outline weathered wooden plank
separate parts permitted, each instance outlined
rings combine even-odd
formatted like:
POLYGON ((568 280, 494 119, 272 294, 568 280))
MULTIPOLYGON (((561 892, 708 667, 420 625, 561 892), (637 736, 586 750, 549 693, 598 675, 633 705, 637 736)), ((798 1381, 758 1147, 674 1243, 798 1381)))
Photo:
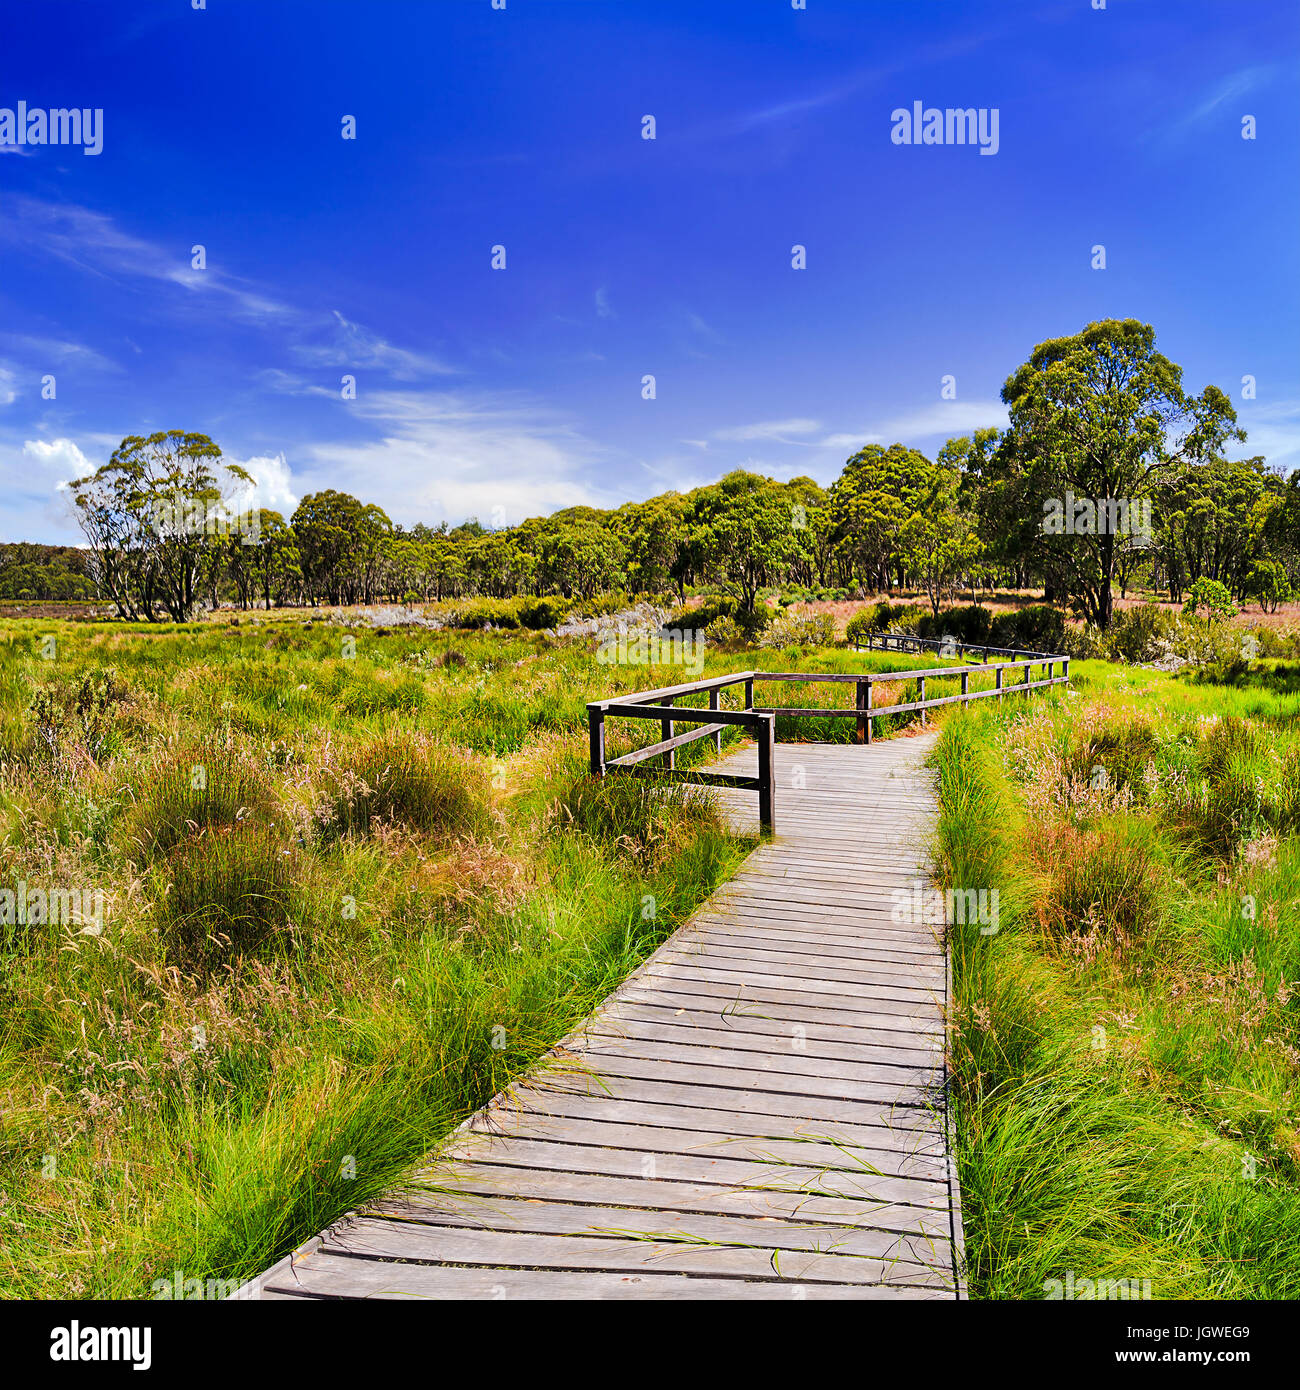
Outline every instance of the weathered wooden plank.
POLYGON ((644 1122, 650 1117, 640 1115, 635 1123, 616 1123, 603 1116, 590 1118, 519 1112, 508 1114, 498 1110, 477 1113, 471 1132, 575 1145, 582 1144, 656 1154, 667 1146, 678 1146, 683 1153, 718 1156, 750 1162, 810 1166, 854 1172, 866 1169, 892 1176, 947 1182, 946 1156, 921 1155, 897 1148, 826 1142, 810 1137, 786 1139, 720 1133, 701 1128, 685 1136, 644 1122))
POLYGON ((844 1196, 795 1192, 722 1184, 648 1179, 637 1176, 574 1173, 540 1168, 520 1168, 481 1162, 453 1164, 444 1161, 425 1179, 394 1194, 393 1199, 418 1205, 430 1201, 441 1204, 448 1197, 464 1197, 471 1206, 480 1198, 517 1197, 534 1201, 588 1202, 641 1209, 754 1216, 760 1218, 839 1227, 849 1225, 904 1234, 917 1233, 935 1242, 948 1240, 952 1221, 946 1209, 862 1200, 844 1196))
POLYGON ((717 1014, 640 1009, 633 1005, 616 1005, 602 1011, 598 1024, 594 1022, 590 1032, 607 1031, 616 1036, 727 1047, 733 1049, 770 1052, 779 1047, 792 1048, 811 1059, 830 1059, 855 1063, 873 1063, 930 1072, 941 1063, 937 1045, 928 1050, 881 1047, 824 1038, 798 1024, 779 1030, 757 1030, 725 1025, 717 1014))
POLYGON ((840 1227, 745 1216, 724 1216, 637 1208, 496 1197, 468 1203, 458 1194, 416 1206, 398 1199, 383 1199, 361 1214, 431 1226, 601 1238, 658 1238, 662 1240, 699 1240, 774 1250, 797 1250, 865 1257, 951 1274, 951 1251, 946 1240, 850 1225, 840 1227))
MULTIPOLYGON (((707 1109, 645 1100, 626 1100, 605 1095, 595 1096, 548 1089, 537 1095, 529 1088, 520 1088, 511 1095, 518 1098, 526 1113, 536 1113, 676 1129, 699 1133, 739 1135, 763 1139, 811 1141, 829 1144, 842 1144, 944 1157, 944 1137, 937 1126, 927 1130, 893 1128, 886 1125, 807 1120, 781 1115, 754 1115, 734 1110, 707 1109)), ((496 1114, 507 1107, 496 1103, 484 1113, 496 1114)), ((520 1113, 511 1107, 507 1114, 520 1113)))
POLYGON ((793 1045, 778 1049, 741 1049, 710 1042, 661 1037, 642 1038, 603 1021, 591 1025, 573 1044, 573 1052, 585 1059, 613 1054, 664 1063, 679 1062, 687 1064, 815 1079, 839 1090, 841 1084, 877 1084, 882 1087, 898 1087, 898 1093, 920 1091, 933 1084, 936 1075, 934 1066, 921 1068, 873 1062, 810 1056, 793 1045))
POLYGON ((660 1272, 821 1283, 951 1286, 952 1274, 896 1260, 800 1251, 783 1252, 778 1260, 773 1250, 697 1244, 683 1241, 621 1240, 614 1238, 544 1235, 512 1231, 483 1231, 460 1228, 429 1229, 425 1224, 359 1216, 325 1232, 323 1252, 433 1263, 499 1267, 588 1270, 597 1269, 618 1273, 660 1272))
POLYGON ((947 1290, 878 1285, 866 1286, 703 1278, 655 1273, 612 1274, 528 1269, 470 1269, 453 1266, 410 1265, 344 1256, 320 1255, 295 1278, 287 1276, 262 1296, 269 1298, 564 1300, 633 1300, 656 1299, 691 1300, 875 1300, 952 1298, 947 1290))

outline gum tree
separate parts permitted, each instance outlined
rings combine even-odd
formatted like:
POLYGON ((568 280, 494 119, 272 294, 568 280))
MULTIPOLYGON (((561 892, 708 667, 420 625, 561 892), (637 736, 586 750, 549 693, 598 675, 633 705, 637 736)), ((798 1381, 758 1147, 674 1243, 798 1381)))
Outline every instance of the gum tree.
MULTIPOLYGON (((1051 499, 1063 505, 1068 492, 1091 503, 1103 517, 1115 518, 1117 507, 1149 499, 1156 483, 1174 465, 1215 455, 1229 439, 1244 439, 1228 396, 1212 385, 1193 398, 1183 390, 1181 368, 1156 351, 1154 329, 1130 319, 1096 321, 1077 334, 1041 343, 1005 384, 1001 396, 1008 408, 1012 433, 1032 482, 1031 492, 1039 506, 1051 499)), ((1113 585, 1120 541, 1113 524, 1104 524, 1052 538, 1051 553, 1064 567, 1069 588, 1078 599, 1087 618, 1103 629, 1109 626, 1113 609, 1113 585)))

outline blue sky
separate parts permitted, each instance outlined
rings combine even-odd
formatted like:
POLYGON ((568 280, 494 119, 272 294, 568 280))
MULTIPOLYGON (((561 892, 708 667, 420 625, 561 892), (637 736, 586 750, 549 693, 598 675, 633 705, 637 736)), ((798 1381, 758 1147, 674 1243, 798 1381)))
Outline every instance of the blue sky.
POLYGON ((103 152, 53 146, 0 150, 0 539, 76 540, 61 482, 105 461, 122 435, 176 427, 204 431, 259 477, 261 501, 284 510, 322 486, 350 490, 405 524, 477 516, 500 525, 582 501, 605 506, 711 480, 735 466, 829 482, 862 443, 899 439, 933 454, 948 436, 1002 421, 999 387, 1037 342, 1110 315, 1148 320, 1194 392, 1211 380, 1234 395, 1251 452, 1300 467, 1300 7, 1291 0, 1024 0, 807 0, 548 0, 307 0, 41 4, 10 7, 0 57, 0 108, 103 108, 103 152), (915 103, 999 111, 999 150, 893 144, 891 112, 915 103), (807 269, 791 269, 793 245, 807 247, 807 269), (506 270, 491 269, 493 246, 506 247, 506 270))

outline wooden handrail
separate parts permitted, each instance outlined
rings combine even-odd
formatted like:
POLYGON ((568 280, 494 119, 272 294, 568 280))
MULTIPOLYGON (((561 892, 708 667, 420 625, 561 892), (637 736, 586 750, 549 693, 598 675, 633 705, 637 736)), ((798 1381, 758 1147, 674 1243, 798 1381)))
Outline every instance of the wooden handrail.
POLYGON ((884 714, 918 713, 924 723, 929 710, 1007 694, 1031 691, 1069 682, 1069 656, 1033 653, 1018 660, 884 673, 742 672, 588 703, 591 775, 602 778, 612 771, 706 785, 718 785, 758 791, 760 827, 767 833, 775 830, 774 742, 776 717, 856 718, 858 741, 871 744, 874 719, 884 714), (757 739, 759 758, 758 777, 750 778, 675 767, 675 749, 707 737, 714 737, 720 752, 722 734, 727 727, 748 728, 757 739), (753 699, 754 682, 853 682, 857 698, 853 708, 789 707, 755 707, 753 699), (610 717, 661 721, 663 739, 614 759, 606 758, 605 722, 610 717), (874 686, 915 680, 918 699, 885 707, 873 705, 874 686), (739 683, 745 686, 745 708, 738 710, 719 709, 719 691, 739 683), (926 679, 956 678, 961 680, 961 694, 926 697, 926 679), (970 674, 991 673, 996 681, 990 689, 970 691, 970 674), (708 693, 708 708, 676 704, 680 697, 708 693), (1023 669, 1024 680, 1011 685, 1004 680, 1006 671, 1023 669), (685 734, 674 734, 675 722, 701 725, 685 734), (643 765, 656 756, 664 759, 664 767, 654 770, 643 765), (1031 667, 1044 668, 1047 677, 1032 680, 1031 667), (1059 662, 1063 674, 1053 674, 1059 662))

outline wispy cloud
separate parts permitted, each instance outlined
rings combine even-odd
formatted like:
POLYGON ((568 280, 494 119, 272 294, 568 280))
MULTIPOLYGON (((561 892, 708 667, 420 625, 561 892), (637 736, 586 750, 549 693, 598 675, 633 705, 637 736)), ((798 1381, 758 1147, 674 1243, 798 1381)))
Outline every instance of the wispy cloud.
POLYGON ((805 418, 786 419, 760 422, 742 426, 726 428, 715 431, 712 437, 718 441, 733 442, 771 441, 790 442, 788 436, 817 433, 822 427, 818 420, 805 418))
POLYGON ((1238 403, 1238 422, 1247 432, 1246 442, 1234 446, 1232 451, 1235 457, 1263 456, 1270 466, 1288 471, 1300 467, 1300 400, 1286 400, 1273 403, 1238 403))
POLYGON ((91 274, 109 278, 150 280, 174 284, 194 294, 211 295, 223 301, 231 312, 254 321, 295 317, 295 311, 245 281, 214 268, 197 270, 175 253, 124 231, 109 216, 75 204, 55 203, 27 196, 14 195, 0 201, 0 240, 42 251, 91 274))
MULTIPOLYGON (((1151 134, 1173 140, 1183 137, 1220 115, 1227 104, 1238 102, 1271 80, 1277 69, 1272 65, 1256 65, 1240 69, 1221 78, 1202 94, 1194 106, 1170 123, 1157 127, 1151 134)), ((1234 118, 1246 113, 1236 112, 1234 118)))
POLYGON ((398 347, 371 331, 347 319, 335 309, 330 319, 315 337, 315 341, 295 344, 292 349, 294 356, 305 364, 379 370, 400 381, 411 381, 433 375, 454 374, 456 369, 428 355, 398 347))

